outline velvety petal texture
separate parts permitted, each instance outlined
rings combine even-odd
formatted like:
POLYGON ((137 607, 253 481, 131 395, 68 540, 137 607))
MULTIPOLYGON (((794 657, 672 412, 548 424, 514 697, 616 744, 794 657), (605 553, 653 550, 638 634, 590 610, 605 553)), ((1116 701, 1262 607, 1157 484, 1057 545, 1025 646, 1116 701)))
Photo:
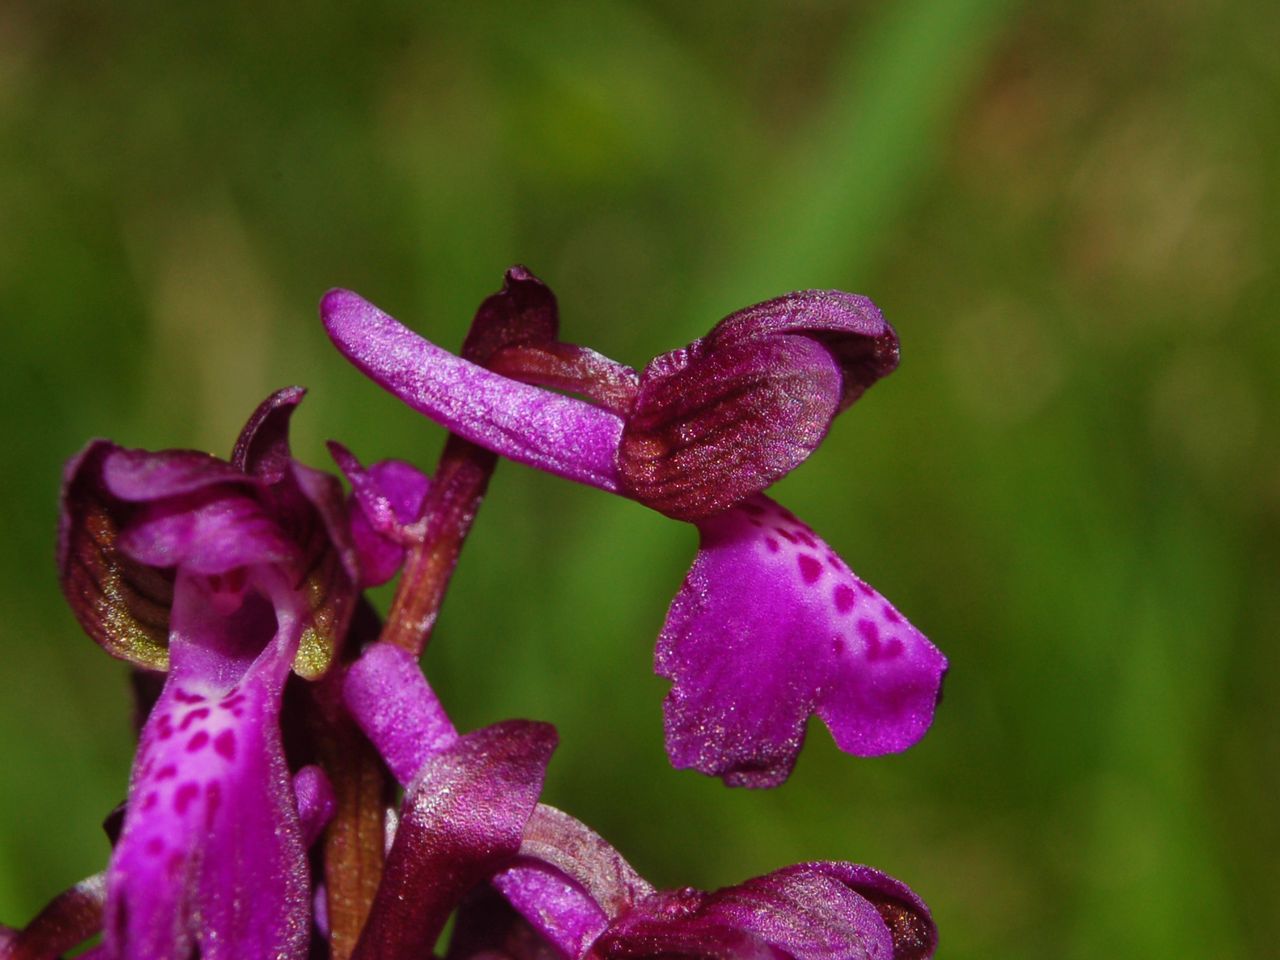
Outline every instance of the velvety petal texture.
POLYGON ((947 660, 880 595, 853 574, 846 564, 804 524, 769 499, 760 496, 700 524, 701 549, 670 610, 656 650, 655 671, 674 682, 665 705, 668 752, 674 765, 723 777, 730 785, 765 787, 784 781, 795 763, 809 714, 821 716, 843 751, 864 756, 901 751, 917 741, 930 726, 947 660))
POLYGON ((349 668, 343 689, 346 706, 361 729, 377 749, 399 782, 408 784, 431 757, 457 741, 457 733, 420 669, 417 658, 404 649, 385 643, 376 643, 367 648, 358 661, 349 668))
POLYGON ((895 960, 892 937, 875 906, 841 882, 818 871, 793 868, 710 893, 689 889, 655 894, 618 919, 594 945, 590 956, 610 960, 675 957, 780 960, 895 960))
POLYGON ((622 419, 600 407, 511 380, 440 349, 352 292, 336 290, 324 296, 320 310, 329 335, 342 352, 371 379, 415 409, 468 440, 505 457, 574 480, 612 491, 618 486, 614 456, 622 429, 622 419))
POLYGON ((378 586, 394 577, 403 563, 405 555, 405 529, 420 517, 430 486, 430 479, 415 467, 403 461, 387 459, 365 468, 341 443, 329 442, 330 453, 353 487, 348 504, 352 537, 358 559, 360 587, 378 586))
POLYGON ((833 356, 820 344, 805 337, 781 335, 710 350, 705 341, 655 360, 642 374, 634 409, 626 424, 618 454, 623 491, 646 505, 676 519, 695 521, 723 510, 770 485, 806 459, 825 437, 841 395, 841 374, 833 356))
POLYGON ((510 721, 470 733, 430 758, 407 790, 402 815, 377 899, 355 953, 356 960, 390 960, 428 956, 448 917, 466 893, 519 853, 522 832, 541 790, 545 769, 556 742, 554 727, 523 721, 510 721))
POLYGON ((178 575, 171 634, 172 665, 163 691, 141 733, 123 830, 109 867, 105 936, 112 955, 122 960, 185 960, 195 948, 205 960, 264 960, 305 956, 309 924, 309 883, 302 828, 281 741, 279 718, 281 696, 306 615, 288 583, 276 571, 261 566, 239 588, 213 587, 205 577, 183 572, 178 575))

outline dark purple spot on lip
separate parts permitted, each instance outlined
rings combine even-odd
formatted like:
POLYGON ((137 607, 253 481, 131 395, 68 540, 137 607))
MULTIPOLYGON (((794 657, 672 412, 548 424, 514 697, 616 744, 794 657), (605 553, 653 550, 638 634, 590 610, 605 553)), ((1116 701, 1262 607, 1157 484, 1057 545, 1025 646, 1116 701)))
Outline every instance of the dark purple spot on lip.
POLYGON ((145 849, 147 854, 154 857, 159 855, 164 849, 164 841, 159 837, 152 837, 146 842, 145 849))
POLYGON ((887 659, 895 658, 903 652, 904 648, 903 642, 899 638, 893 637, 884 646, 883 653, 883 657, 887 659))
POLYGON ((193 782, 188 782, 181 785, 176 792, 174 798, 174 806, 175 812, 179 815, 184 815, 190 806, 197 798, 200 792, 197 784, 193 782))
POLYGON ((172 736, 174 731, 172 725, 171 720, 169 715, 165 714, 160 717, 157 722, 157 736, 162 740, 168 739, 172 736))
POLYGON ((770 553, 777 553, 780 548, 779 542, 773 537, 766 538, 766 546, 770 553))
POLYGON ((207 731, 200 730, 189 740, 185 748, 187 752, 196 752, 206 746, 210 739, 207 731))
POLYGON ((845 642, 843 638, 839 636, 832 637, 832 652, 838 656, 844 654, 845 650, 845 642))
POLYGON ((233 760, 236 752, 236 740, 234 731, 228 729, 221 732, 216 738, 214 742, 214 748, 217 753, 229 761, 233 760))
POLYGON ((816 549, 818 547, 818 543, 816 539, 811 533, 806 530, 801 530, 798 534, 799 539, 807 546, 812 549, 816 549))
POLYGON ((848 584, 840 583, 835 588, 833 595, 834 604, 838 613, 842 614, 846 614, 852 610, 856 602, 856 596, 852 588, 848 584))
POLYGON ((899 623, 903 621, 900 615, 892 606, 885 602, 882 609, 884 617, 890 622, 895 623, 899 623))
POLYGON ((799 554, 797 558, 800 572, 805 583, 810 584, 816 583, 822 574, 822 567, 820 562, 813 557, 807 554, 799 554))
POLYGON ((156 775, 156 780, 161 781, 171 779, 176 776, 177 771, 175 764, 168 764, 158 771, 156 775))
POLYGON ((150 791, 145 797, 141 808, 144 812, 153 809, 158 802, 158 794, 154 791, 150 791))
POLYGON ((754 517, 749 517, 748 522, 753 526, 758 528, 762 528, 764 526, 762 522, 754 517))
POLYGON ((858 619, 856 626, 858 631, 866 646, 866 656, 868 660, 875 660, 881 658, 881 648, 879 630, 876 624, 868 619, 858 619))
POLYGON ((174 699, 180 702, 189 704, 203 702, 204 697, 200 695, 187 692, 181 689, 174 690, 174 699))
POLYGON ((209 716, 210 712, 209 708, 205 707, 201 707, 191 711, 184 717, 179 726, 179 731, 185 731, 194 723, 198 722, 205 719, 209 716))
POLYGON ((211 819, 219 807, 221 799, 221 785, 216 781, 211 781, 206 786, 206 798, 209 816, 211 819))
POLYGON ((752 503, 743 503, 740 508, 749 514, 755 516, 763 515, 766 511, 762 506, 752 503))
POLYGON ((794 544, 798 542, 796 536, 788 530, 779 528, 777 532, 781 537, 789 542, 794 544))
POLYGON ((827 557, 827 564, 833 571, 840 572, 845 568, 838 557, 830 553, 827 557))

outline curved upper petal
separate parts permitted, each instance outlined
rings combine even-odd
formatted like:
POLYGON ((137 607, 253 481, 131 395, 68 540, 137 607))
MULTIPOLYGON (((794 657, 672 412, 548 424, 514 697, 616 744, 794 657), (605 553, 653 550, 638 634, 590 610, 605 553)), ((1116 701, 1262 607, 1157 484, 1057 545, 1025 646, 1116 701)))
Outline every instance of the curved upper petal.
POLYGON ((720 776, 730 785, 770 787, 786 779, 795 763, 810 713, 822 717, 842 751, 865 756, 901 751, 919 740, 931 723, 947 661, 940 652, 799 520, 769 499, 759 496, 700 524, 701 549, 668 614, 655 654, 656 672, 674 682, 665 703, 666 747, 674 765, 720 776))
POLYGON ((828 348, 841 367, 844 380, 839 410, 845 409, 876 381, 896 369, 899 359, 899 340, 893 328, 883 317, 878 307, 868 297, 836 290, 805 290, 776 298, 739 310, 723 319, 706 338, 709 343, 722 346, 779 334, 801 333, 813 337, 828 348))
POLYGON ((622 418, 590 404, 502 377, 430 343, 354 293, 334 289, 323 298, 320 311, 330 337, 349 360, 373 380, 413 408, 466 439, 503 457, 609 491, 617 491, 615 454, 622 428, 622 418))

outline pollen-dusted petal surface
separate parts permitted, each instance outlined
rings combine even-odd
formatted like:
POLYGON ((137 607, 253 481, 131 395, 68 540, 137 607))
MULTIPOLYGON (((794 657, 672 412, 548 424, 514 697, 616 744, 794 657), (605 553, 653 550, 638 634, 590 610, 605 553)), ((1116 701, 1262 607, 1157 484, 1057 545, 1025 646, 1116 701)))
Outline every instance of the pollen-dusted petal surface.
POLYGON ((446 920, 466 893, 518 853, 523 829, 536 803, 556 738, 551 725, 521 721, 507 721, 466 735, 430 758, 406 791, 403 812, 389 856, 380 889, 354 955, 355 960, 396 960, 403 957, 429 956, 446 920))
POLYGON ((321 314, 331 338, 348 359, 379 385, 447 429, 499 455, 551 473, 609 491, 617 491, 615 453, 622 428, 620 417, 590 404, 500 376, 435 346, 352 292, 337 290, 327 293, 321 304, 321 314))
POLYGON ((375 643, 368 647, 357 662, 349 668, 343 687, 344 700, 353 719, 377 749, 399 782, 408 785, 431 756, 456 741, 459 737, 438 699, 430 688, 416 658, 405 649, 386 643, 375 643))
POLYGON ((820 715, 842 750, 862 757, 900 751, 918 741, 931 722, 947 660, 875 590, 856 577, 843 561, 804 524, 767 497, 759 496, 700 524, 701 549, 670 610, 656 650, 655 671, 674 683, 664 705, 667 746, 673 765, 723 777, 732 786, 773 787, 788 777, 803 739, 807 716, 820 715))
POLYGON ((818 871, 791 868, 707 894, 690 888, 654 894, 618 919, 594 946, 592 955, 606 960, 631 960, 680 956, 706 958, 780 960, 895 960, 891 935, 875 907, 845 884, 818 871))
POLYGON ((186 960, 196 948, 204 960, 270 960, 305 957, 309 922, 308 873, 294 789, 284 758, 278 714, 282 689, 300 632, 300 623, 286 611, 274 611, 265 597, 248 584, 240 610, 227 612, 228 597, 214 597, 201 579, 178 575, 171 642, 173 664, 162 693, 142 730, 124 826, 108 869, 105 940, 117 960, 186 960))
POLYGON ((899 359, 899 342, 895 331, 884 319, 878 307, 867 297, 838 290, 808 290, 793 293, 748 307, 726 317, 707 336, 708 343, 721 346, 778 334, 803 333, 826 345, 842 368, 844 382, 839 409, 844 410, 877 380, 896 370, 899 359))
POLYGON ((703 341, 653 361, 642 374, 634 407, 623 433, 617 461, 625 492, 650 507, 676 519, 695 521, 725 509, 764 489, 805 460, 824 439, 841 397, 841 373, 831 353, 822 344, 804 336, 778 335, 715 347, 703 341))

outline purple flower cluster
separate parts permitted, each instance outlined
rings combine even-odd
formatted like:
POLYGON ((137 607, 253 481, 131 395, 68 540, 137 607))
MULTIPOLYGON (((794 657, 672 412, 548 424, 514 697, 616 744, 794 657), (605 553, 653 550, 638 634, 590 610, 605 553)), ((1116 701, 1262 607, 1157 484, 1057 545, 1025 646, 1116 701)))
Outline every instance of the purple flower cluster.
POLYGON ((664 708, 670 760, 739 786, 772 787, 787 779, 815 713, 845 752, 867 756, 905 750, 930 726, 946 664, 942 655, 805 524, 762 492, 816 450, 837 415, 898 364, 897 336, 869 299, 830 290, 796 293, 732 313, 703 338, 636 371, 559 338, 555 297, 519 266, 480 308, 459 356, 428 342, 351 292, 331 291, 320 305, 326 331, 350 361, 378 384, 452 432, 432 475, 395 460, 363 466, 341 445, 330 447, 351 488, 292 459, 287 425, 304 392, 282 389, 254 411, 227 460, 188 450, 142 452, 95 440, 67 465, 57 552, 63 589, 84 630, 109 653, 134 665, 140 736, 126 803, 105 823, 114 847, 106 870, 63 893, 21 931, 0 927, 0 958, 53 958, 102 933, 84 956, 100 960, 268 960, 313 958, 491 960, 672 957, 921 958, 932 956, 937 934, 926 906, 907 886, 871 868, 836 862, 800 863, 719 891, 655 890, 604 840, 571 816, 538 801, 557 735, 548 724, 515 720, 459 735, 432 691, 418 662, 498 456, 630 498, 699 529, 702 545, 658 636, 655 670, 672 683, 664 708), (400 577, 385 621, 362 599, 361 589, 400 577))

